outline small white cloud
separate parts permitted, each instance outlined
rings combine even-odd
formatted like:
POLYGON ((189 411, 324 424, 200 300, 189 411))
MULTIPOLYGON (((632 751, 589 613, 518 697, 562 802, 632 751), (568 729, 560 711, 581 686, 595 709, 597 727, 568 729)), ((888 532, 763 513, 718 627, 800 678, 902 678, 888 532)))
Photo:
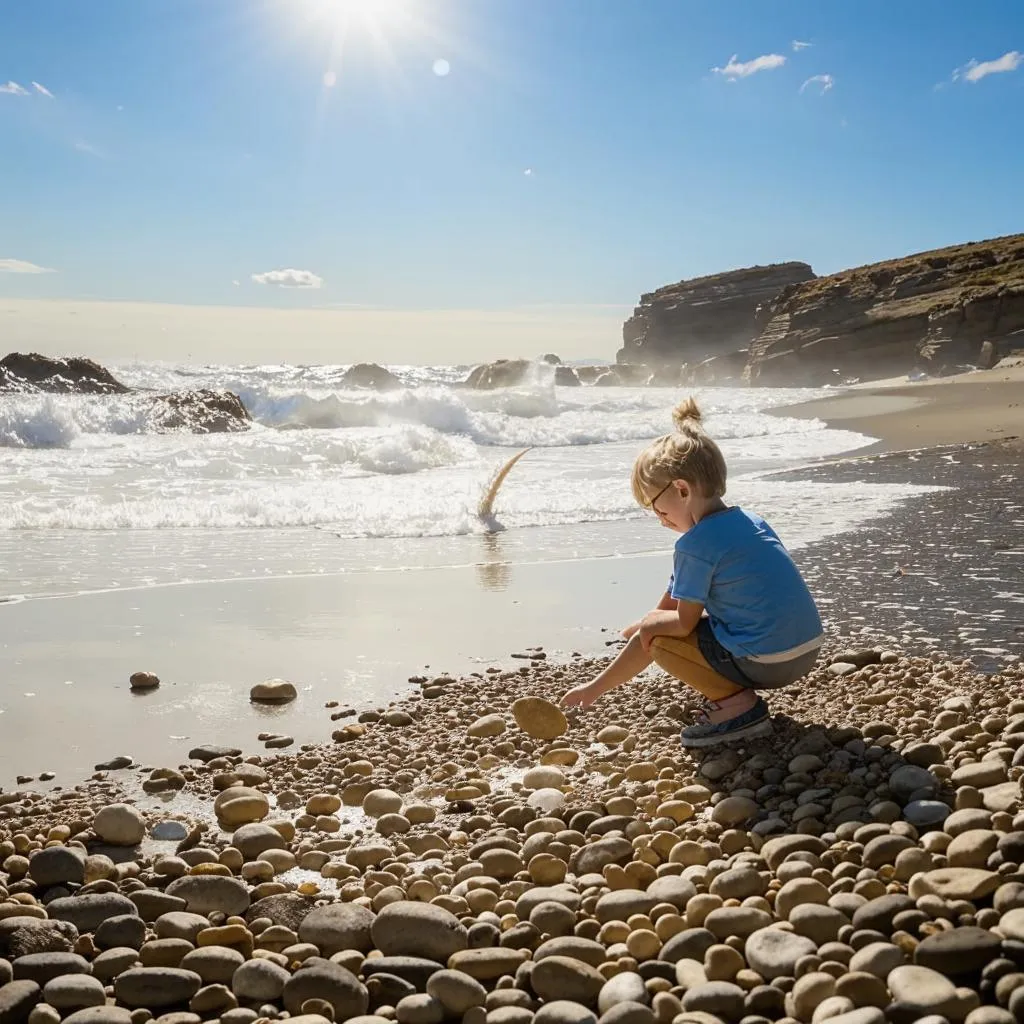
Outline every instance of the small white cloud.
POLYGON ((820 85, 820 94, 823 95, 834 87, 834 79, 832 75, 828 74, 819 74, 809 78, 803 82, 799 90, 801 94, 808 88, 814 85, 820 85))
POLYGON ((981 62, 973 59, 961 67, 954 70, 952 77, 954 81, 962 80, 972 83, 976 83, 991 74, 1013 72, 1024 64, 1024 53, 1017 51, 1009 51, 1002 56, 993 60, 981 62))
POLYGON ((43 267, 24 260, 9 258, 4 258, 0 260, 0 272, 23 274, 45 274, 56 272, 51 268, 43 267))
POLYGON ((0 84, 0 94, 8 94, 20 96, 24 96, 28 95, 28 91, 15 81, 9 81, 5 84, 0 84))
POLYGON ((813 44, 809 42, 794 39, 791 44, 794 52, 798 52, 805 49, 810 48, 813 44))
POLYGON ((240 281, 236 279, 237 280, 232 280, 233 287, 234 286, 240 286, 240 281))
POLYGON ((311 271, 288 268, 252 274, 251 278, 256 284, 267 285, 285 288, 308 289, 317 289, 321 287, 324 279, 311 271))
POLYGON ((734 81, 740 78, 748 77, 758 72, 780 68, 786 63, 787 57, 777 54, 766 54, 745 62, 738 62, 738 55, 734 54, 724 67, 713 67, 711 72, 723 75, 727 80, 734 81))
POLYGON ((31 84, 37 93, 43 96, 53 99, 54 95, 52 92, 39 82, 32 81, 31 84))
POLYGON ((78 151, 100 159, 106 159, 107 154, 97 147, 84 140, 78 140, 73 143, 73 148, 78 151))
POLYGON ((525 168, 523 172, 524 176, 531 177, 534 175, 533 169, 528 167, 529 168, 525 168))

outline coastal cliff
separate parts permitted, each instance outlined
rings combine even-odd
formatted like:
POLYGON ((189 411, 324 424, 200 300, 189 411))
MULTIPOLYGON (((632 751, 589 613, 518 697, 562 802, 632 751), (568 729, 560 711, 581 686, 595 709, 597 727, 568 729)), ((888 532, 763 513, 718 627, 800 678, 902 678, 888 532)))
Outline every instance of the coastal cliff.
POLYGON ((990 366, 1003 354, 1024 344, 1024 234, 939 249, 849 270, 788 287, 759 314, 760 332, 751 347, 743 380, 755 385, 816 385, 852 379, 869 380, 920 372, 939 376, 970 366, 990 366))
POLYGON ((715 370, 720 374, 740 374, 746 362, 746 352, 757 333, 757 312, 788 287, 815 279, 813 271, 807 263, 791 262, 743 269, 678 282, 641 296, 640 303, 623 326, 623 347, 616 356, 618 364, 645 364, 705 376, 712 367, 696 368, 709 360, 725 362, 715 370))

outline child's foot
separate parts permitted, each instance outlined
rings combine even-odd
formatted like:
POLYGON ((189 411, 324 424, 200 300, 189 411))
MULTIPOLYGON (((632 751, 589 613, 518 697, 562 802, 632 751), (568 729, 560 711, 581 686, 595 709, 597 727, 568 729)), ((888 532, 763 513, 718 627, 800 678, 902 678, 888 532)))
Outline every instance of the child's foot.
POLYGON ((682 746, 692 748, 707 747, 742 739, 753 738, 771 733, 772 727, 767 705, 762 698, 758 697, 751 706, 730 718, 716 721, 712 718, 720 718, 719 706, 711 702, 709 711, 702 712, 702 721, 681 731, 680 740, 682 746))

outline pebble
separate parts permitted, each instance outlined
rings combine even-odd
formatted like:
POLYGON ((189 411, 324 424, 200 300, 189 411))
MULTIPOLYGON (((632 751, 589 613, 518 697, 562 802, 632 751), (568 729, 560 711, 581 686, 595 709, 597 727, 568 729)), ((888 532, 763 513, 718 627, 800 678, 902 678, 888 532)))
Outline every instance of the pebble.
POLYGON ((193 972, 177 968, 161 967, 142 967, 127 970, 118 975, 114 982, 115 995, 120 1003, 129 1008, 161 1008, 188 1002, 198 991, 202 983, 200 976, 193 972))
POLYGON ((797 962, 802 958, 814 954, 817 948, 814 942, 806 937, 772 928, 762 928, 749 936, 746 942, 745 955, 748 964, 764 978, 770 980, 779 977, 795 975, 797 962))
POLYGON ((133 847, 139 844, 145 835, 145 821, 141 813, 133 806, 123 803, 107 805, 97 813, 93 821, 93 829, 102 841, 113 846, 133 847))
POLYGON ((453 914, 439 906, 408 901, 401 901, 385 906, 372 922, 371 933, 373 945, 386 956, 416 956, 445 963, 452 955, 468 948, 468 931, 453 914))
POLYGON ((311 911, 302 918, 297 931, 300 941, 317 946, 324 956, 329 957, 343 950, 354 950, 367 953, 373 946, 374 940, 371 936, 371 927, 374 923, 374 914, 362 906, 351 903, 326 904, 311 911))
POLYGON ((553 740, 563 735, 568 730, 568 722, 563 712, 554 704, 540 697, 524 697, 512 702, 512 713, 519 728, 533 738, 543 740, 553 740))

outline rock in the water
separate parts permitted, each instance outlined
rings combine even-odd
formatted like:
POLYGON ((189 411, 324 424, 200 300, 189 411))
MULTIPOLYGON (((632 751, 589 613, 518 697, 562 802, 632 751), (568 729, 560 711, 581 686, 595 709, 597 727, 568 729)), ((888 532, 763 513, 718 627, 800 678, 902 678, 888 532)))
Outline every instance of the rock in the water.
POLYGON ((408 901, 399 901, 383 908, 373 921, 371 928, 373 944, 386 956, 394 955, 419 957, 445 963, 453 954, 468 948, 468 932, 464 925, 451 913, 438 906, 408 901))
POLYGON ((190 759, 199 760, 205 763, 217 759, 235 757, 241 755, 241 750, 237 748, 231 747, 208 744, 203 744, 190 750, 188 756, 190 759))
POLYGON ((396 390, 402 388, 402 383, 395 375, 385 368, 375 363, 359 363, 351 366, 343 373, 340 383, 342 387, 367 388, 378 390, 396 390))
POLYGON ((178 432, 185 431, 197 434, 236 432, 247 430, 251 424, 251 417, 240 398, 229 390, 199 389, 158 395, 151 398, 152 406, 149 419, 150 427, 159 432, 178 432))
POLYGON ((250 700, 255 703, 280 704, 291 702, 297 698, 297 689, 291 682, 280 679, 271 679, 254 685, 250 691, 250 700))
POLYGON ((11 353, 0 360, 0 391, 90 394, 119 394, 128 392, 128 388, 114 377, 108 370, 91 360, 82 357, 54 358, 36 354, 11 353))
POLYGON ((137 671, 130 676, 129 680, 130 688, 135 691, 146 691, 155 689, 160 686, 160 681, 157 675, 151 672, 145 671, 137 671))
POLYGON ((97 813, 93 822, 93 828, 99 838, 110 845, 131 847, 139 844, 145 836, 145 822, 141 813, 133 806, 123 803, 107 805, 97 813))
POLYGON ((524 697, 515 701, 512 706, 512 712, 517 724, 522 730, 535 739, 551 740, 561 736, 568 730, 568 722, 563 712, 554 704, 540 697, 524 697))

